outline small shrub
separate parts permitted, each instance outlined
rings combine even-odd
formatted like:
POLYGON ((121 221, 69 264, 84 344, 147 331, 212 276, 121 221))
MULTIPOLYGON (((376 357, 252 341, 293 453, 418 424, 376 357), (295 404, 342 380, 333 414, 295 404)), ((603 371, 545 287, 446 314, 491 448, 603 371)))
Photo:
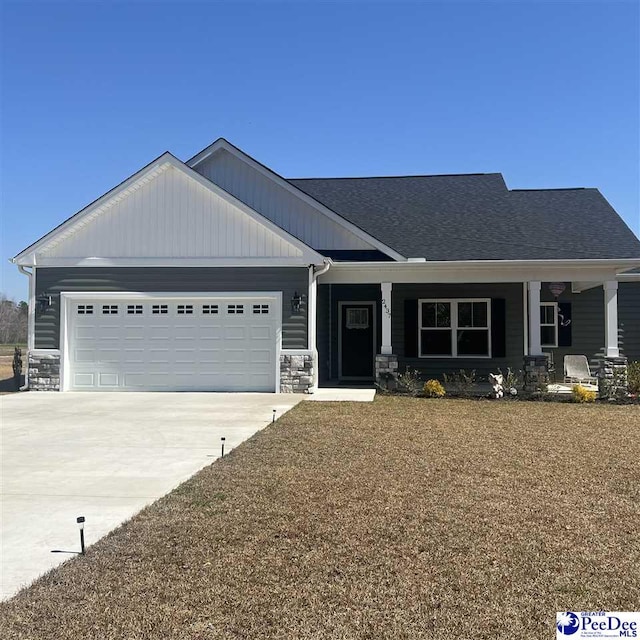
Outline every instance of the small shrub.
POLYGON ((444 388, 439 381, 434 379, 430 379, 424 384, 423 391, 426 397, 433 398, 439 398, 444 397, 446 393, 444 388))
POLYGON ((473 370, 468 373, 462 369, 458 373, 448 374, 443 374, 443 378, 446 385, 454 395, 465 396, 471 395, 471 392, 476 383, 476 371, 473 370))
POLYGON ((503 384, 505 392, 505 395, 509 394, 515 396, 523 384, 521 375, 523 371, 514 372, 509 366, 505 375, 499 367, 498 372, 503 375, 504 380, 503 384), (513 392, 515 389, 515 393, 513 392))
POLYGON ((411 394, 412 395, 418 395, 423 387, 418 370, 412 370, 406 367, 405 372, 399 375, 397 381, 397 387, 398 391, 411 394))
POLYGON ((628 363, 628 370, 627 374, 628 380, 628 389, 630 393, 635 394, 640 393, 640 361, 636 361, 628 363))
POLYGON ((22 353, 21 349, 19 347, 15 347, 12 365, 14 383, 16 391, 20 388, 22 372, 23 368, 22 353))
POLYGON ((577 384, 572 387, 572 394, 574 402, 581 403, 591 403, 595 402, 597 394, 595 391, 590 391, 581 385, 577 384))

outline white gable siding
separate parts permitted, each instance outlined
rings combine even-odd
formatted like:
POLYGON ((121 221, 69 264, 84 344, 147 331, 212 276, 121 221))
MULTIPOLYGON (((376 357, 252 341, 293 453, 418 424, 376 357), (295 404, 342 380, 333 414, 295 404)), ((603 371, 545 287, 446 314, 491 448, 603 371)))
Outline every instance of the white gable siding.
POLYGON ((284 188, 225 150, 221 150, 194 167, 194 169, 297 238, 317 250, 328 249, 345 249, 365 250, 373 247, 284 188))
POLYGON ((158 257, 174 258, 247 257, 270 257, 297 258, 303 254, 299 249, 260 224, 237 207, 170 165, 164 165, 151 179, 132 189, 96 215, 89 217, 79 229, 70 228, 70 233, 43 249, 42 255, 53 258, 98 257, 121 258, 158 257))

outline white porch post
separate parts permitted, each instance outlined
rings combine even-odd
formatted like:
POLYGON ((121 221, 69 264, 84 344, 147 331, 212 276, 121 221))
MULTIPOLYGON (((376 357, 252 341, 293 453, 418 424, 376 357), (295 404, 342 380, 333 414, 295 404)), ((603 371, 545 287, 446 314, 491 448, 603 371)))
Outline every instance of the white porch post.
POLYGON ((382 316, 382 335, 381 354, 386 355, 392 354, 391 333, 391 320, 392 304, 391 299, 392 287, 392 283, 388 282, 382 282, 381 285, 382 309, 381 318, 382 316))
POLYGON ((529 355, 535 356, 542 355, 540 319, 540 303, 541 281, 528 281, 528 306, 529 328, 529 355))
POLYGON ((605 330, 605 356, 610 357, 619 357, 620 353, 618 343, 618 312, 617 303, 618 281, 607 281, 603 283, 604 292, 605 330))

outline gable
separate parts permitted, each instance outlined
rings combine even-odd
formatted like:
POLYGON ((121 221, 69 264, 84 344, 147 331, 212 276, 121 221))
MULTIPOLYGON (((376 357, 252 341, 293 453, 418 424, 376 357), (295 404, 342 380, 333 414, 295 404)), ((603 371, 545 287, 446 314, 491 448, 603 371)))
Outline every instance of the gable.
POLYGON ((309 264, 323 262, 320 256, 217 187, 212 185, 168 154, 165 161, 157 163, 131 183, 101 199, 31 247, 17 257, 31 258, 35 264, 43 265, 72 260, 134 260, 138 261, 236 259, 249 260, 280 259, 287 263, 309 264))
POLYGON ((331 250, 380 250, 396 259, 403 259, 377 239, 371 238, 355 225, 333 212, 321 210, 324 206, 296 188, 288 182, 223 141, 222 145, 200 160, 200 154, 188 162, 193 169, 224 189, 289 233, 318 251, 331 250))

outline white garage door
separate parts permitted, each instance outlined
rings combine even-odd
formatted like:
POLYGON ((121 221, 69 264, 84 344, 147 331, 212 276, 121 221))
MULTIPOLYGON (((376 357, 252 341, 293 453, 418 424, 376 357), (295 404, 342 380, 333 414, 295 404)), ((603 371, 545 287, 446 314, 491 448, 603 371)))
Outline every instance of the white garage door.
POLYGON ((276 359, 280 325, 279 299, 275 296, 253 296, 158 297, 123 297, 69 298, 66 307, 66 354, 64 366, 64 387, 70 390, 158 390, 274 391, 276 382, 276 359))

